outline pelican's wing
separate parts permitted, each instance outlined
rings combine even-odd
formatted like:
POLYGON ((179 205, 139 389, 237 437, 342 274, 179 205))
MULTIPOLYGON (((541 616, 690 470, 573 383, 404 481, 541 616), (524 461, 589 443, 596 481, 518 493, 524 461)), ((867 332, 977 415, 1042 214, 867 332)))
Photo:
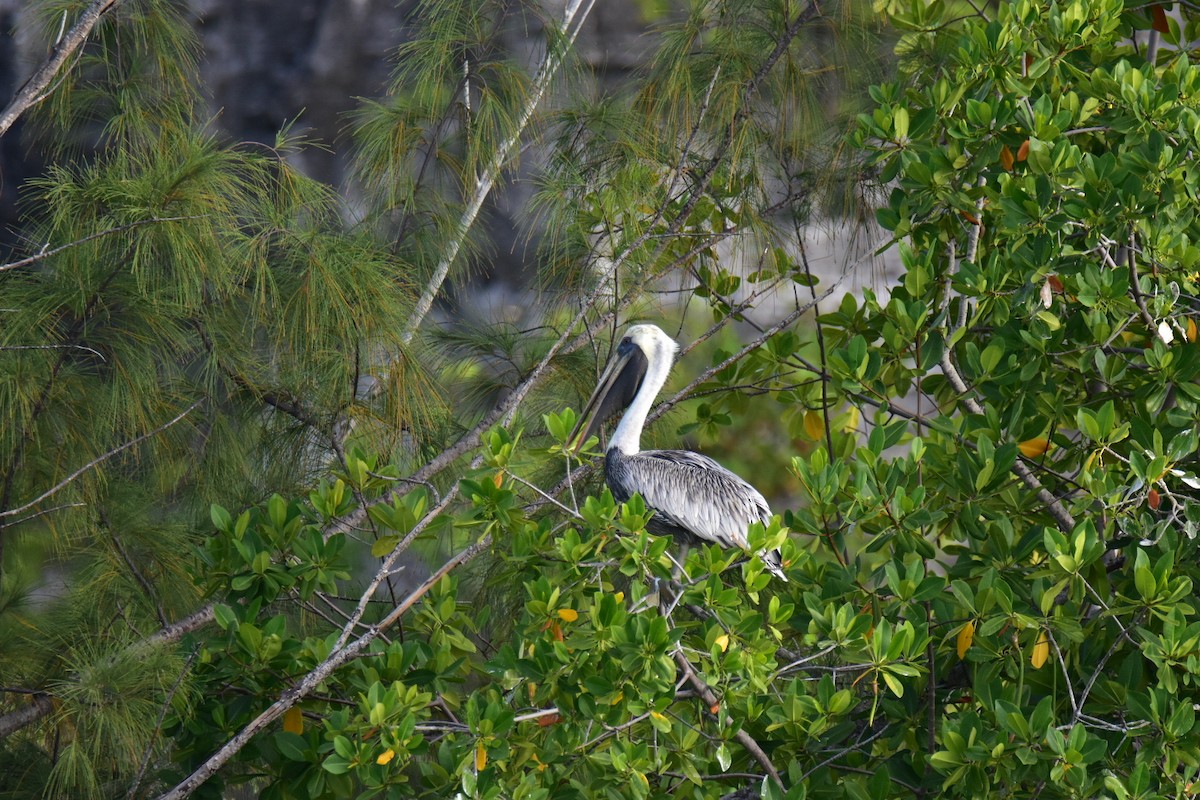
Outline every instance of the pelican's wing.
POLYGON ((690 451, 670 450, 650 450, 624 457, 620 459, 623 475, 619 476, 624 489, 639 493, 664 521, 690 532, 700 538, 729 547, 747 548, 746 529, 753 522, 770 523, 771 513, 765 498, 751 485, 710 458, 690 451))

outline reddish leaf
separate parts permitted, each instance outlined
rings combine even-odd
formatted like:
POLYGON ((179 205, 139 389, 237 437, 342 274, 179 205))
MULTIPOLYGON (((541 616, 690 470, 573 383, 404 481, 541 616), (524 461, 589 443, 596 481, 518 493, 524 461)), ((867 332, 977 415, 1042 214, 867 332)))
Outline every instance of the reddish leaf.
POLYGON ((1012 171, 1014 166, 1014 155, 1008 146, 1004 145, 1000 152, 1000 162, 1003 168, 1007 171, 1012 171))
POLYGON ((1161 5, 1155 5, 1150 7, 1151 17, 1151 28, 1157 32, 1165 34, 1170 32, 1169 23, 1164 7, 1161 5))

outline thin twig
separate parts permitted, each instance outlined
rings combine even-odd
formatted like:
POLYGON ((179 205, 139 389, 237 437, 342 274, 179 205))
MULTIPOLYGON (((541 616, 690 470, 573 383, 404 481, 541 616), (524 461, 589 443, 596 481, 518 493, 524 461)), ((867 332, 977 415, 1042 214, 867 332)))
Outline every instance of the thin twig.
POLYGON ((165 627, 169 624, 164 610, 153 587, 123 546, 104 513, 101 511, 101 519, 108 532, 115 549, 126 565, 131 574, 142 589, 148 602, 152 605, 160 625, 165 627))
POLYGON ((546 501, 554 505, 569 515, 580 520, 585 519, 578 512, 555 499, 555 498, 531 482, 524 479, 508 470, 504 472, 514 480, 532 490, 546 501))
POLYGON ((808 280, 810 292, 812 299, 813 319, 817 336, 821 370, 818 374, 821 381, 822 414, 825 437, 829 458, 834 458, 835 452, 832 436, 832 428, 829 410, 828 386, 829 378, 826 349, 815 286, 815 280, 812 273, 802 238, 797 229, 797 239, 802 263, 808 280))
POLYGON ((20 506, 8 510, 0 511, 0 518, 18 514, 36 505, 64 488, 86 472, 112 457, 135 446, 145 440, 152 437, 174 425, 203 403, 204 398, 195 402, 174 418, 155 429, 139 436, 99 456, 76 470, 61 481, 34 499, 20 506))
POLYGON ((146 748, 138 771, 127 792, 127 800, 133 800, 149 765, 155 742, 162 729, 163 722, 173 700, 200 651, 199 646, 195 646, 188 656, 174 684, 163 701, 155 728, 146 748))
POLYGON ((152 224, 193 220, 203 218, 203 214, 173 217, 151 218, 137 221, 96 232, 60 246, 50 249, 43 248, 35 254, 19 260, 0 265, 0 272, 25 267, 52 257, 62 252, 110 235, 126 232, 132 229, 146 225, 152 224))
POLYGON ((1043 629, 1042 633, 1046 636, 1054 650, 1061 669, 1065 685, 1073 712, 1073 717, 1078 718, 1081 714, 1081 706, 1077 701, 1075 693, 1073 689, 1069 672, 1066 666, 1062 652, 1055 638, 1049 630, 1043 629))
POLYGON ((81 507, 85 507, 89 504, 82 502, 74 502, 60 505, 45 509, 36 512, 9 523, 6 527, 15 527, 36 518, 64 509, 81 507))
POLYGON ((363 592, 355 609, 351 614, 332 650, 336 651, 342 648, 350 637, 361 619, 371 599, 380 585, 392 574, 392 568, 396 560, 408 547, 449 504, 458 495, 457 488, 447 492, 442 500, 427 511, 423 517, 395 546, 379 567, 375 576, 363 592))
POLYGON ((858 742, 837 752, 833 755, 819 763, 811 769, 804 773, 800 780, 801 784, 805 781, 814 773, 818 770, 830 764, 848 753, 858 750, 869 744, 884 735, 890 728, 890 726, 885 726, 868 738, 858 742))
MULTIPOLYGON (((1013 465, 1012 469, 1027 487, 1033 490, 1064 533, 1069 533, 1074 530, 1076 522, 1074 518, 1061 501, 1046 489, 1028 467, 1018 459, 1013 465)), ((942 354, 941 363, 943 371, 951 385, 961 397, 964 404, 970 413, 983 415, 985 411, 969 390, 951 359, 951 351, 947 347, 942 354)))
POLYGON ((62 344, 60 345, 12 345, 0 346, 0 351, 52 350, 65 349, 79 349, 90 353, 101 359, 101 361, 106 362, 106 360, 100 352, 90 347, 76 344, 62 344))

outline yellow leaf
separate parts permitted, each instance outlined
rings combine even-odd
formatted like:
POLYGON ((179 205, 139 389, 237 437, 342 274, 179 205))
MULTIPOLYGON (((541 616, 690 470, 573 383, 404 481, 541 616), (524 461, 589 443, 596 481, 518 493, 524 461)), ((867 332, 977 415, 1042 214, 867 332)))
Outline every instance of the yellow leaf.
POLYGON ((393 749, 389 748, 377 757, 376 763, 379 765, 387 765, 395 756, 395 752, 393 749))
POLYGON ((715 639, 715 644, 718 645, 722 652, 724 652, 728 649, 730 638, 728 634, 722 634, 715 639))
POLYGON ((856 433, 859 428, 859 424, 861 420, 861 413, 856 406, 851 406, 846 412, 843 424, 841 428, 843 433, 856 433))
POLYGON ((805 434, 812 440, 818 440, 823 438, 825 429, 823 416, 820 412, 813 410, 809 410, 804 413, 803 426, 805 434))
POLYGON ((474 759, 474 765, 477 772, 485 769, 486 767, 488 758, 486 749, 482 741, 481 741, 476 744, 474 759))
POLYGON ((1040 669, 1048 659, 1050 647, 1047 633, 1043 629, 1040 633, 1032 652, 1030 662, 1034 669, 1040 669))
POLYGON ((503 483, 503 471, 497 471, 494 476, 493 480, 494 486, 498 489, 502 487, 503 483))
POLYGON ((1037 437, 1022 442, 1018 444, 1018 448, 1022 455, 1027 458, 1036 458, 1046 453, 1050 446, 1049 440, 1043 437, 1037 437))
POLYGON ((624 598, 624 591, 619 591, 615 594, 615 598, 618 603, 623 602, 624 598))
POLYGON ((293 706, 285 711, 282 723, 284 732, 294 733, 299 735, 303 733, 303 718, 301 709, 297 706, 293 706))
POLYGON ((578 612, 572 609, 565 608, 563 609, 559 609, 557 613, 562 620, 568 622, 575 622, 578 618, 578 612))
POLYGON ((1185 329, 1186 340, 1192 343, 1196 342, 1198 333, 1197 326, 1194 320, 1188 317, 1185 329))
POLYGON ((965 656, 972 644, 975 631, 975 624, 973 620, 968 620, 960 630, 957 639, 957 653, 960 660, 965 658, 965 656))

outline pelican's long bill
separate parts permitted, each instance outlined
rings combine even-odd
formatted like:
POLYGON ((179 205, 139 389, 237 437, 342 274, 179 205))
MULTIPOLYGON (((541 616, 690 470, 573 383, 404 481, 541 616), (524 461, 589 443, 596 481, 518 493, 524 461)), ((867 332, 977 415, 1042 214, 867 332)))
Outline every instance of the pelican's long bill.
POLYGON ((577 423, 568 440, 568 447, 571 453, 577 453, 588 439, 598 431, 601 426, 617 413, 630 405, 640 389, 648 369, 648 361, 642 349, 627 338, 620 343, 614 356, 605 369, 594 392, 585 405, 577 423))

